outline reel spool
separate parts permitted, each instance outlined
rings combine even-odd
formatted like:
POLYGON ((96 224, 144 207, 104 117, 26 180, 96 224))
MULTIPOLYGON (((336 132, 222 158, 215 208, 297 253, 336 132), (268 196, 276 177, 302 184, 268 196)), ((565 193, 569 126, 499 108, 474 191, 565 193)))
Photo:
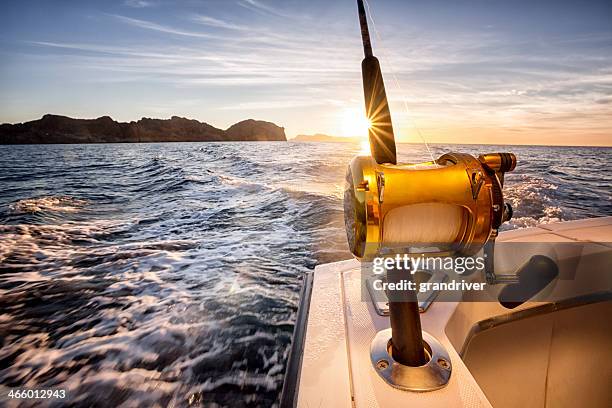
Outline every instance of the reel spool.
POLYGON ((347 169, 344 199, 345 226, 350 250, 357 259, 365 261, 386 253, 428 253, 446 256, 457 255, 472 255, 478 252, 489 239, 494 239, 501 224, 512 217, 511 207, 504 202, 502 191, 504 174, 516 167, 516 157, 511 153, 495 153, 482 155, 477 158, 463 153, 448 153, 433 162, 410 165, 379 164, 370 156, 356 156, 347 169))

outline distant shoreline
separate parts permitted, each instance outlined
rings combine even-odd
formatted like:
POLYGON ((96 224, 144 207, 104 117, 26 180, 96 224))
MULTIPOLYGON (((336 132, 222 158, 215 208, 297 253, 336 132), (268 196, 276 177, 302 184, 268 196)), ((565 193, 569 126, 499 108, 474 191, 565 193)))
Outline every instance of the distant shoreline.
POLYGON ((40 119, 18 124, 0 124, 0 144, 6 145, 25 144, 81 144, 104 143, 145 143, 168 142, 209 142, 244 141, 286 141, 284 128, 273 123, 250 119, 239 122, 224 130, 196 120, 174 116, 169 119, 159 119, 143 118, 138 121, 126 122, 117 122, 107 115, 94 119, 77 119, 58 115, 46 114, 40 119))

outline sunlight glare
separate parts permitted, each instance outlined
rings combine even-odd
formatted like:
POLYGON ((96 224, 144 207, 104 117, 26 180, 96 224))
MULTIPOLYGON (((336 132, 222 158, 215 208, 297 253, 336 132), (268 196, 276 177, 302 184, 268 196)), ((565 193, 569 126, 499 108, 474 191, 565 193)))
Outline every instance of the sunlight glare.
POLYGON ((369 120, 367 118, 363 109, 351 108, 346 108, 342 113, 342 126, 343 136, 350 137, 358 137, 362 138, 367 137, 370 124, 369 120))

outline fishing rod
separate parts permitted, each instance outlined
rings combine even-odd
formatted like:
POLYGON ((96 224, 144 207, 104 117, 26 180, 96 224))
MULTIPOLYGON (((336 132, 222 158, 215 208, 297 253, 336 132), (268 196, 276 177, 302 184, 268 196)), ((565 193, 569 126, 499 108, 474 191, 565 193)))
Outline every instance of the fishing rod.
MULTIPOLYGON (((370 124, 368 133, 371 153, 377 164, 397 164, 397 154, 390 111, 379 61, 373 54, 365 10, 363 0, 357 0, 359 18, 364 54, 364 58, 361 65, 366 112, 370 124)), ((393 334, 393 354, 397 361, 413 366, 420 366, 426 362, 424 352, 418 305, 415 291, 406 291, 400 299, 389 300, 390 320, 393 334)), ((400 281, 405 274, 395 271, 391 271, 387 275, 388 281, 400 281)))
POLYGON ((364 58, 361 65, 366 114, 370 124, 368 132, 371 153, 377 164, 397 164, 397 157, 395 140, 390 111, 379 61, 373 54, 365 9, 363 0, 357 0, 359 17, 364 54, 364 58))
MULTIPOLYGON (((356 156, 351 162, 347 171, 344 201, 345 223, 349 248, 358 259, 367 262, 379 257, 422 253, 425 247, 428 257, 473 256, 484 250, 484 272, 487 283, 516 283, 517 274, 495 274, 493 248, 500 226, 512 217, 511 207, 503 198, 504 173, 514 170, 517 158, 511 153, 490 153, 475 157, 469 154, 454 152, 447 153, 432 162, 415 165, 397 165, 396 147, 388 102, 379 61, 373 54, 364 0, 357 0, 364 56, 361 66, 366 113, 370 123, 368 134, 372 156, 356 156)), ((431 390, 447 383, 451 371, 443 368, 441 377, 439 367, 432 367, 432 383, 426 386, 411 382, 415 377, 410 368, 420 367, 433 359, 425 350, 419 312, 419 299, 414 289, 393 292, 387 290, 388 312, 391 328, 391 339, 375 340, 372 347, 372 362, 376 368, 378 352, 388 355, 388 344, 392 344, 389 360, 394 360, 394 366, 387 371, 383 366, 377 368, 380 375, 395 386, 406 389, 431 390), (388 372, 405 371, 405 376, 386 377, 388 372), (436 382, 439 377, 445 379, 442 383, 436 382)), ((388 267, 386 275, 387 282, 395 284, 412 279, 411 272, 388 267)), ((542 263, 538 271, 529 273, 550 277, 554 273, 541 273, 549 264, 542 263)))

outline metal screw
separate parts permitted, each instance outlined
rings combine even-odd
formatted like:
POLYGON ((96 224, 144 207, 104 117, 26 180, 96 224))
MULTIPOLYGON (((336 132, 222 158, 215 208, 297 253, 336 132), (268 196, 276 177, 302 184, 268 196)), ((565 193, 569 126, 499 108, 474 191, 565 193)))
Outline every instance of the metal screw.
POLYGON ((378 370, 382 370, 386 369, 389 365, 388 361, 383 359, 377 362, 376 367, 378 370))
POLYGON ((450 363, 446 360, 442 358, 439 358, 437 361, 438 365, 442 368, 448 370, 450 370, 450 363))

